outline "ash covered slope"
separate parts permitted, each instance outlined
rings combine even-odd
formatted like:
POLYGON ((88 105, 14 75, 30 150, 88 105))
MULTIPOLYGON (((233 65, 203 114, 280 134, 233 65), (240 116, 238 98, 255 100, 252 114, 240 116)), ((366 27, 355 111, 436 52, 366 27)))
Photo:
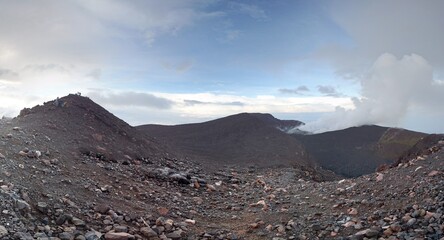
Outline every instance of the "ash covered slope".
POLYGON ((292 135, 303 143, 307 150, 325 169, 329 169, 338 174, 348 177, 355 177, 374 172, 380 166, 384 164, 392 164, 406 151, 410 149, 417 142, 427 134, 400 129, 377 126, 366 126, 354 127, 342 130, 310 135, 292 135))
MULTIPOLYGON (((97 155, 106 160, 121 162, 129 158, 134 159, 155 159, 165 155, 165 149, 148 137, 139 133, 136 129, 132 127, 122 120, 118 118, 88 98, 77 95, 70 94, 57 100, 47 102, 29 109, 23 109, 17 118, 13 119, 13 123, 38 135, 44 134, 47 141, 58 150, 78 154, 90 154, 97 155)), ((43 139, 40 137, 35 140, 43 139)))
POLYGON ((252 165, 260 167, 281 166, 297 166, 314 167, 315 165, 309 158, 303 146, 296 139, 285 133, 277 129, 279 120, 275 119, 270 115, 265 115, 245 113, 234 115, 202 123, 171 126, 151 125, 138 126, 137 129, 142 131, 177 148, 181 153, 209 167, 213 167, 225 165, 230 165, 247 166, 252 165))

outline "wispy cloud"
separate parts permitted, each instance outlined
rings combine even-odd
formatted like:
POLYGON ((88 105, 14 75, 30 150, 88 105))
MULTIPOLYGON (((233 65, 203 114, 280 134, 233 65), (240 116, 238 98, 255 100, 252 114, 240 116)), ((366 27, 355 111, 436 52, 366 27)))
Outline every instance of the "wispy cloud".
POLYGON ((293 89, 285 88, 278 89, 279 92, 285 94, 293 94, 300 95, 310 91, 308 87, 304 85, 298 87, 293 89))
POLYGON ((230 2, 230 4, 231 8, 243 14, 246 14, 251 17, 257 20, 265 20, 269 18, 266 13, 265 10, 256 5, 252 4, 243 3, 237 2, 230 2))
POLYGON ((244 106, 245 104, 239 101, 231 102, 206 102, 195 100, 187 100, 188 99, 184 100, 184 102, 187 106, 202 105, 213 105, 230 106, 244 106))
POLYGON ((100 80, 102 74, 102 70, 99 68, 97 68, 90 71, 90 72, 86 74, 86 77, 90 77, 96 80, 100 80))
POLYGON ((318 85, 317 87, 319 92, 322 94, 324 94, 326 96, 339 97, 344 95, 340 93, 336 90, 336 88, 335 87, 328 85, 318 85))
POLYGON ((17 79, 18 75, 19 74, 9 69, 4 69, 0 68, 0 79, 14 80, 17 79))
POLYGON ((226 30, 225 33, 225 40, 228 41, 232 41, 236 39, 241 35, 242 31, 233 29, 229 29, 231 30, 226 30))
POLYGON ((193 62, 190 60, 182 60, 184 61, 174 62, 176 63, 168 62, 163 62, 163 65, 165 69, 174 71, 175 72, 179 73, 183 73, 191 69, 193 65, 193 62))

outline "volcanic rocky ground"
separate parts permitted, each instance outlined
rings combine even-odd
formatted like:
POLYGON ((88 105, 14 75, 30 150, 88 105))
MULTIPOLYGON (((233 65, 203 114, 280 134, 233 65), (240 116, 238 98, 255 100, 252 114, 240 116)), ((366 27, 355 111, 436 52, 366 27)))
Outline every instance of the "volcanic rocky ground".
POLYGON ((52 101, 23 111, 17 118, 0 120, 0 239, 251 239, 444 239, 444 139, 443 135, 435 135, 416 144, 414 149, 406 152, 392 168, 354 178, 327 177, 332 181, 320 181, 326 172, 319 169, 318 163, 306 164, 309 159, 304 159, 294 164, 262 167, 253 164, 221 166, 208 170, 198 161, 184 157, 182 151, 175 152, 173 147, 147 135, 123 122, 87 98, 73 95, 59 99, 64 104, 56 104, 52 101))

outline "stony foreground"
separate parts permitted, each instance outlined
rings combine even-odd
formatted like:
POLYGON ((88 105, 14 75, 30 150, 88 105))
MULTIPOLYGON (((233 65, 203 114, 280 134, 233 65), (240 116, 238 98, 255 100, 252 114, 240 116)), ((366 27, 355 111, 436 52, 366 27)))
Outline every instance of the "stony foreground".
POLYGON ((128 156, 122 161, 109 161, 94 153, 81 154, 61 151, 64 147, 41 132, 15 126, 9 123, 2 123, 0 149, 0 239, 9 239, 201 239, 444 239, 444 142, 440 141, 424 155, 418 156, 394 168, 357 178, 322 183, 312 181, 309 172, 290 168, 256 169, 252 167, 244 169, 225 168, 213 173, 206 172, 196 165, 173 158, 151 159, 134 159, 128 156))

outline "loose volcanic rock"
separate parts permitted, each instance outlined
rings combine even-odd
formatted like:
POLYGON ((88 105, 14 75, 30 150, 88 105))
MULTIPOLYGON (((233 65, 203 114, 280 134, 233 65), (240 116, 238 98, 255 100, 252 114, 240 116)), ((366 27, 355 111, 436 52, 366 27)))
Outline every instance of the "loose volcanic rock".
POLYGON ((140 230, 141 234, 145 237, 150 238, 157 237, 157 233, 152 229, 149 227, 142 227, 140 230))
POLYGON ((135 236, 132 235, 128 233, 120 232, 109 232, 105 234, 105 240, 130 240, 135 239, 135 236))
POLYGON ((4 226, 0 225, 0 238, 8 235, 8 231, 4 226))

